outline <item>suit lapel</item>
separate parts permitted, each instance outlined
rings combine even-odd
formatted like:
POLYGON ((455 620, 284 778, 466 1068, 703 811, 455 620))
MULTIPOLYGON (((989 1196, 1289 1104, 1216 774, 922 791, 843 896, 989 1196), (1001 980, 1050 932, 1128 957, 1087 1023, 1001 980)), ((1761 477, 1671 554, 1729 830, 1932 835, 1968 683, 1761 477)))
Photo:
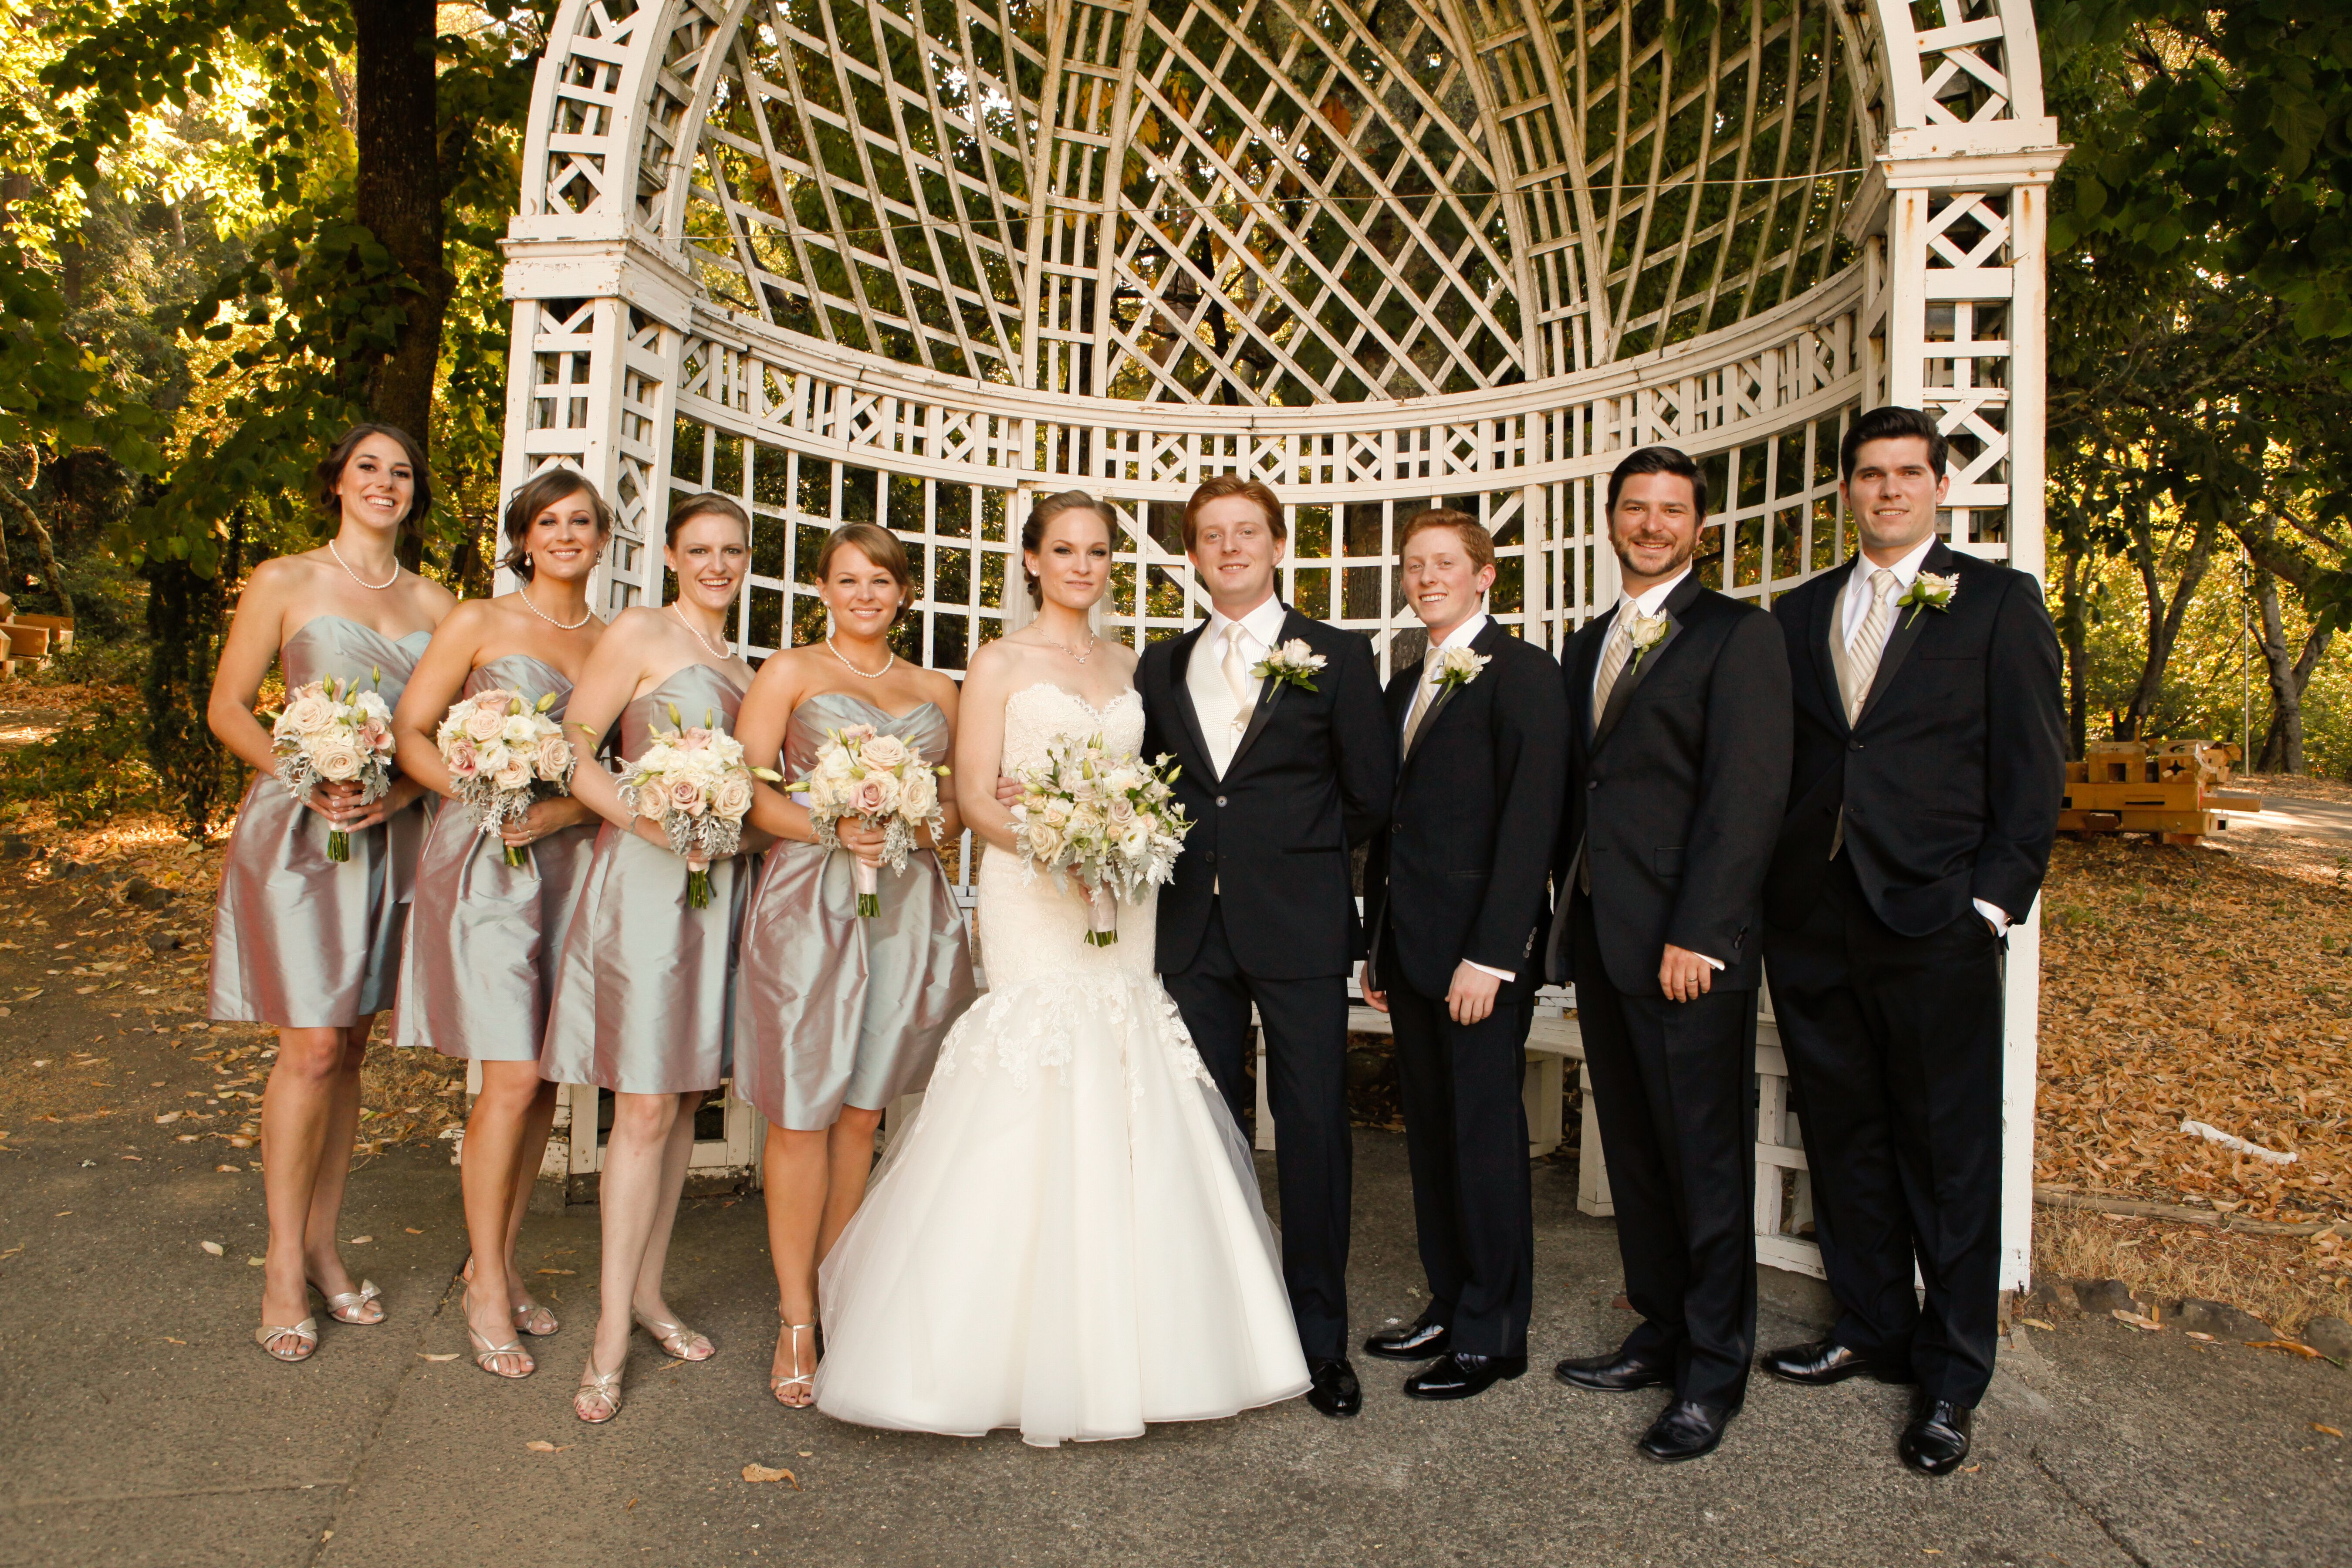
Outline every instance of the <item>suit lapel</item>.
MULTIPOLYGON (((1230 775, 1266 724, 1275 707, 1280 701, 1288 683, 1269 676, 1264 679, 1248 723, 1235 747, 1225 772, 1230 775)), ((1286 611, 1276 647, 1304 631, 1303 619, 1295 609, 1286 611)))
POLYGON ((1811 606, 1808 634, 1809 647, 1827 707, 1841 727, 1846 727, 1845 703, 1837 671, 1837 659, 1832 649, 1831 638, 1838 634, 1837 609, 1850 584, 1858 553, 1824 581, 1827 591, 1820 595, 1811 606))
MULTIPOLYGON (((1412 746, 1400 764, 1400 784, 1403 773, 1424 750, 1427 741, 1443 711, 1468 682, 1454 682, 1439 687, 1415 732, 1412 746)), ((1492 618, 1470 646, 1473 652, 1489 656, 1496 638, 1510 635, 1492 618)), ((1423 679, 1426 677, 1428 660, 1436 657, 1438 649, 1433 647, 1423 656, 1423 679)))
POLYGON ((1594 724, 1591 699, 1598 666, 1614 613, 1590 620, 1573 642, 1570 661, 1571 717, 1575 740, 1589 750, 1594 724))
POLYGON ((1211 752, 1207 748, 1189 688, 1189 662, 1198 646, 1208 622, 1199 623, 1178 639, 1170 661, 1171 690, 1169 699, 1181 719, 1184 729, 1195 748, 1196 760, 1202 773, 1212 780, 1218 777, 1211 752))
MULTIPOLYGON (((1926 619, 1938 613, 1919 605, 1899 611, 1855 721, 1856 729, 1868 718, 1916 644, 1926 619)), ((1921 563, 1921 571, 1948 576, 1953 570, 1954 559, 1948 547, 1938 541, 1921 563)))
POLYGON ((1695 570, 1677 585, 1661 607, 1669 624, 1663 639, 1637 658, 1630 660, 1612 689, 1608 705, 1600 717, 1592 737, 1592 750, 1597 751, 1608 739, 1631 700, 1635 690, 1664 657, 1683 627, 1682 615, 1703 590, 1695 570))

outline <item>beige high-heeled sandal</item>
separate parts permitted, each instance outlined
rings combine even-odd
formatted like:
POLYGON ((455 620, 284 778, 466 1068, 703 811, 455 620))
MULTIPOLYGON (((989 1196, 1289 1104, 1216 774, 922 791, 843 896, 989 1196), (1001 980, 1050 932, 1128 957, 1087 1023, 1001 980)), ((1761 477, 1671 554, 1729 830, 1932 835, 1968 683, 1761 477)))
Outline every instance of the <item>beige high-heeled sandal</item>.
POLYGON ((790 1337, 795 1375, 780 1378, 771 1375, 769 1380, 772 1393, 778 1402, 790 1408, 806 1408, 814 1404, 814 1363, 806 1373, 799 1373, 798 1333, 808 1331, 814 1337, 817 1324, 796 1324, 784 1323, 783 1327, 790 1337), (786 1390, 796 1385, 804 1385, 808 1392, 807 1398, 799 1400, 787 1397, 786 1390))
POLYGON ((644 1329, 667 1353, 678 1360, 686 1362, 708 1361, 715 1354, 715 1347, 707 1336, 677 1323, 660 1321, 633 1309, 632 1315, 636 1325, 644 1329))
POLYGON ((572 1401, 575 1415, 586 1424, 604 1424, 616 1416, 622 1402, 622 1380, 625 1363, 608 1373, 600 1373, 595 1371, 593 1357, 585 1365, 582 1380, 575 1391, 572 1401))
POLYGON ((315 1318, 307 1316, 297 1324, 281 1326, 260 1326, 254 1331, 254 1341, 273 1359, 289 1364, 306 1361, 315 1352, 320 1338, 315 1318), (287 1336, 293 1336, 297 1342, 294 1353, 288 1353, 275 1347, 278 1341, 287 1336))
POLYGON ((358 1315, 365 1310, 369 1303, 378 1300, 383 1293, 372 1280, 362 1279, 359 1290, 331 1294, 314 1281, 307 1282, 324 1298, 330 1316, 340 1322, 356 1326, 373 1326, 383 1323, 385 1313, 372 1318, 358 1315))
MULTIPOLYGON (((551 1337, 560 1331, 560 1322, 546 1306, 528 1298, 523 1304, 510 1306, 509 1312, 519 1331, 533 1337, 551 1337), (546 1327, 535 1326, 543 1321, 546 1327)), ((455 1278, 469 1287, 474 1279, 474 1259, 469 1253, 467 1262, 455 1278)))
POLYGON ((537 1369, 536 1362, 517 1339, 501 1345, 493 1345, 468 1323, 467 1332, 472 1347, 474 1363, 485 1372, 506 1380, 519 1380, 531 1375, 537 1369), (494 1363, 494 1359, 502 1356, 520 1357, 523 1364, 521 1371, 503 1371, 494 1363))

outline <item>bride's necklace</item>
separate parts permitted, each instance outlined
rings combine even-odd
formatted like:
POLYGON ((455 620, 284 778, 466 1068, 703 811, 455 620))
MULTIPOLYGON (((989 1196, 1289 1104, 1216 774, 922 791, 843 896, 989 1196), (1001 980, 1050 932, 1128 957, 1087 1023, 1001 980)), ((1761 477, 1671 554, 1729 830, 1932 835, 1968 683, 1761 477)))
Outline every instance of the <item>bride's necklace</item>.
POLYGON ((1090 635, 1086 649, 1082 652, 1040 632, 1041 640, 1066 654, 1080 665, 1085 665, 1100 642, 1098 636, 1090 635))
POLYGON ((732 657, 732 649, 723 637, 716 646, 685 617, 676 601, 670 606, 678 621, 687 629, 717 658, 723 662, 732 657))
POLYGON ((398 561, 394 560, 392 576, 380 584, 371 584, 362 579, 341 555, 333 539, 327 541, 328 549, 338 563, 355 583, 373 591, 381 591, 393 585, 399 578, 402 569, 398 561))
POLYGON ((593 608, 586 610, 579 620, 570 623, 561 622, 540 608, 532 600, 527 588, 517 590, 521 600, 532 613, 549 624, 565 631, 574 630, 585 626, 593 614, 593 608))
POLYGON ((878 679, 895 667, 895 651, 886 648, 887 661, 882 670, 869 673, 861 669, 846 658, 835 645, 833 637, 829 636, 824 639, 827 647, 838 660, 853 672, 867 679, 878 679))

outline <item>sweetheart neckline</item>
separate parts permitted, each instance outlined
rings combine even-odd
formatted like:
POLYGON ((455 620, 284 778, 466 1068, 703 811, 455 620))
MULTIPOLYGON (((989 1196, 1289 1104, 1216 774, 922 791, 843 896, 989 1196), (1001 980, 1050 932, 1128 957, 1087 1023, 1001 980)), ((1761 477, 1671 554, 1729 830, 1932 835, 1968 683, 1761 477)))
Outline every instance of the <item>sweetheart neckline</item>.
POLYGON ((944 710, 937 702, 928 700, 919 702, 916 708, 903 714, 895 714, 881 705, 850 691, 836 689, 814 693, 803 700, 801 707, 832 696, 839 696, 860 704, 897 723, 907 722, 928 708, 944 713, 944 710))
POLYGON ((434 628, 422 628, 396 636, 350 616, 331 612, 323 612, 309 618, 285 637, 281 649, 320 621, 338 621, 376 637, 394 647, 399 647, 410 638, 418 636, 432 637, 434 628))
POLYGON ((1108 704, 1099 706, 1066 687, 1051 681, 1037 681, 1016 690, 1006 699, 1008 704, 1015 698, 1040 689, 1055 692, 1081 705, 1098 717, 1108 716, 1108 709, 1125 698, 1134 698, 1140 701, 1139 689, 1131 687, 1115 696, 1108 704))

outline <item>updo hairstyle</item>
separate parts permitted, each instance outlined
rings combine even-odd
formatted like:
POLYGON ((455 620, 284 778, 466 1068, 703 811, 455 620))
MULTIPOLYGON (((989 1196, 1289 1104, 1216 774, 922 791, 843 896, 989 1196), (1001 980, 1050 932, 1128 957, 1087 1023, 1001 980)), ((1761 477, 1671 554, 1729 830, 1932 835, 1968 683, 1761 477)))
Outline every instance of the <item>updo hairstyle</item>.
POLYGON ((718 491, 708 491, 688 497, 677 503, 669 513, 666 528, 666 545, 674 548, 678 535, 686 524, 706 515, 720 516, 734 521, 742 530, 748 542, 751 533, 751 519, 743 507, 730 497, 718 491))
POLYGON ((1023 572, 1032 605, 1042 608, 1042 586, 1038 578, 1026 568, 1025 554, 1040 552, 1046 525, 1064 512, 1079 509, 1092 511, 1104 522, 1108 543, 1114 531, 1108 510, 1087 492, 1073 489, 1045 496, 1034 503, 1022 531, 1021 544, 1024 554, 1023 572))
POLYGON ((613 510, 592 482, 576 469, 556 465, 541 470, 520 486, 507 506, 501 528, 509 547, 499 564, 526 582, 532 580, 535 569, 528 557, 527 544, 530 529, 537 517, 551 507, 575 495, 585 495, 593 513, 600 540, 609 540, 614 524, 613 510))
POLYGON ((873 564, 888 574, 899 589, 900 598, 891 623, 894 627, 902 623, 913 611, 914 590, 909 562, 902 542, 891 531, 872 522, 854 521, 838 527, 828 535, 816 558, 815 574, 821 584, 828 576, 836 552, 844 546, 854 548, 873 564))

